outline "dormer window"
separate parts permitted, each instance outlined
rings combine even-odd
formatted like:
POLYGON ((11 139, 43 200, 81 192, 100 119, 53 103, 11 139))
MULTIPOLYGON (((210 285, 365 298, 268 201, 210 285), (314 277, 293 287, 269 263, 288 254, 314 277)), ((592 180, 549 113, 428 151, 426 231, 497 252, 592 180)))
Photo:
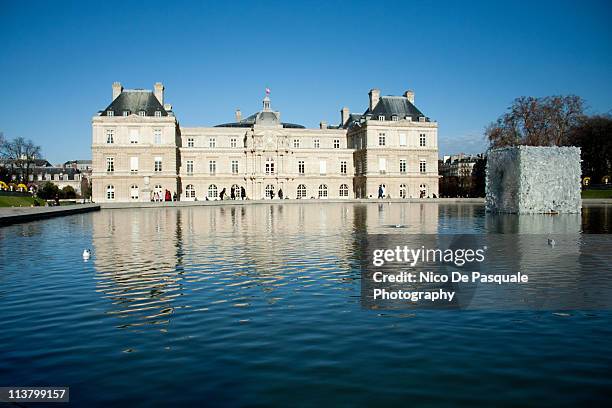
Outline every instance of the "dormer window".
POLYGON ((392 121, 398 121, 398 119, 399 119, 397 115, 393 115, 392 117, 392 121))
POLYGON ((128 111, 123 111, 123 116, 125 116, 125 117, 129 116, 130 112, 128 111))
POLYGON ((140 116, 144 116, 142 117, 146 116, 146 112, 144 111, 139 111, 138 114, 140 116))
POLYGON ((114 116, 114 111, 110 110, 108 111, 107 112, 107 116, 112 117, 114 116))
POLYGON ((162 115, 161 116, 161 111, 157 110, 156 112, 155 110, 155 117, 161 117, 162 115))
POLYGON ((385 120, 385 116, 383 115, 379 115, 378 118, 379 121, 383 121, 385 120))
POLYGON ((425 122, 425 120, 426 118, 422 116, 419 117, 419 122, 425 122))

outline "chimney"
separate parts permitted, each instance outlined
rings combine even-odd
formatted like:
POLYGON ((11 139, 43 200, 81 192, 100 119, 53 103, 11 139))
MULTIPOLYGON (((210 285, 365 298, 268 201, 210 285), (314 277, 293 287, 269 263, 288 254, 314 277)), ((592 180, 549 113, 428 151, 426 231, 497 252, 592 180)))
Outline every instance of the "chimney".
POLYGON ((154 94, 162 106, 164 105, 164 87, 162 83, 161 82, 157 82, 154 86, 154 94))
POLYGON ((112 93, 113 91, 112 99, 113 101, 120 95, 123 90, 123 87, 122 87, 120 82, 114 82, 112 86, 112 93))
POLYGON ((320 124, 320 129, 327 129, 328 126, 326 121, 321 121, 320 124))
POLYGON ((349 118, 350 112, 348 107, 343 107, 341 111, 341 126, 344 126, 348 120, 349 118))
POLYGON ((375 88, 370 90, 369 95, 370 103, 369 108, 371 112, 374 108, 375 108, 379 101, 380 97, 380 90, 375 88))
POLYGON ((413 105, 414 103, 414 91, 410 90, 407 90, 404 94, 404 98, 405 96, 413 105))
POLYGON ((240 122, 242 118, 241 113, 241 111, 238 107, 235 112, 235 114, 236 122, 240 122))

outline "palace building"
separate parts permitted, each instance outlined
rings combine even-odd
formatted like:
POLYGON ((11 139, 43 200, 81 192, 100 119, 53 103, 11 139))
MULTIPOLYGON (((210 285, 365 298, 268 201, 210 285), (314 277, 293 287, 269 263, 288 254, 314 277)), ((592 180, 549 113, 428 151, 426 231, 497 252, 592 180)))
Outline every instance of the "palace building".
POLYGON ((234 122, 208 127, 181 127, 170 104, 164 103, 164 85, 156 83, 153 90, 126 89, 114 82, 112 102, 92 119, 92 199, 96 202, 123 202, 148 201, 164 195, 166 190, 183 200, 216 200, 225 189, 225 196, 244 190, 248 199, 277 199, 282 190, 283 198, 318 199, 376 198, 382 186, 385 196, 393 198, 430 197, 438 194, 438 168, 437 122, 429 120, 414 104, 414 92, 408 91, 402 96, 381 96, 378 89, 370 90, 368 106, 363 114, 350 113, 349 108, 342 108, 340 125, 329 126, 324 122, 314 129, 282 121, 280 112, 272 109, 268 90, 261 110, 245 118, 236 110, 234 122))

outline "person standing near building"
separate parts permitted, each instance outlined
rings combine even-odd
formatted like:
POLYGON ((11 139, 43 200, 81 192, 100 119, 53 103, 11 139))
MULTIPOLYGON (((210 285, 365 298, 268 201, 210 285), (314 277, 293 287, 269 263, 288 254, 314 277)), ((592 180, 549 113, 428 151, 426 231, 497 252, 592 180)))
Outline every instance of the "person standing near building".
POLYGON ((242 186, 241 185, 240 190, 241 200, 244 200, 246 197, 246 192, 244 187, 242 186))

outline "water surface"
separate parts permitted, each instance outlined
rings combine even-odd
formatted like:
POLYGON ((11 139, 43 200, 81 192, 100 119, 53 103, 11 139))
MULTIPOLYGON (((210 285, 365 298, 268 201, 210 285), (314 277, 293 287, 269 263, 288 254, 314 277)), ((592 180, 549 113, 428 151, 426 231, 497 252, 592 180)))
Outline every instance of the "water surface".
POLYGON ((0 228, 0 385, 68 385, 73 406, 176 406, 194 404, 206 406, 381 406, 434 405, 555 406, 605 402, 612 384, 612 314, 608 311, 419 311, 367 310, 361 306, 358 250, 364 233, 389 234, 392 226, 400 223, 404 234, 509 233, 609 233, 611 209, 605 206, 590 207, 580 216, 488 216, 481 205, 405 204, 263 204, 235 207, 198 207, 107 210, 0 228), (84 248, 92 248, 92 259, 84 263, 81 255, 84 248))

